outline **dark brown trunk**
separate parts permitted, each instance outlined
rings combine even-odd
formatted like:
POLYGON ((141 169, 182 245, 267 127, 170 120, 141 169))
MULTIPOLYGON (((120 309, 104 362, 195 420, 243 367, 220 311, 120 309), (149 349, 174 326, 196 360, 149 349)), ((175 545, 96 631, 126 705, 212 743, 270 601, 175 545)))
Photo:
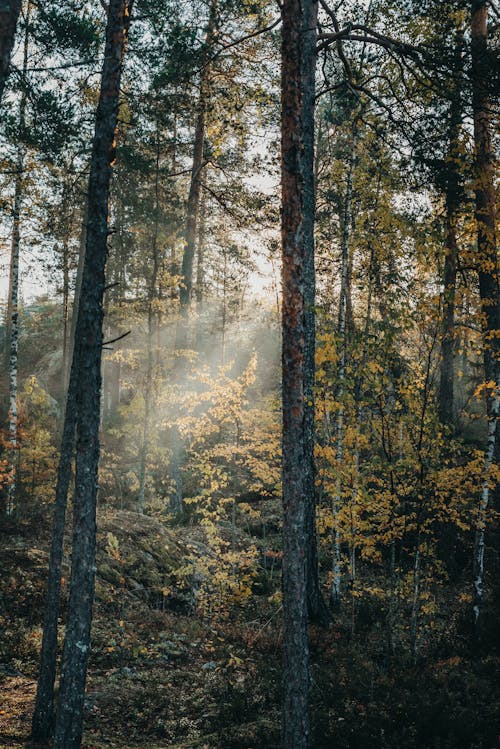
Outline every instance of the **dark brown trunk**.
POLYGON ((34 712, 32 720, 32 738, 36 741, 44 741, 52 735, 55 723, 54 702, 54 689, 56 674, 57 644, 57 633, 60 605, 61 578, 67 499, 71 477, 71 463, 74 449, 75 411, 75 394, 77 382, 77 373, 73 363, 70 376, 62 437, 53 514, 53 522, 44 626, 40 662, 40 667, 34 712))
POLYGON ((200 93, 199 111, 198 111, 193 151, 193 158, 190 187, 188 198, 185 241, 181 271, 182 279, 180 290, 180 301, 182 314, 190 306, 193 282, 193 268, 201 187, 200 182, 200 173, 203 167, 203 151, 205 135, 205 103, 200 93))
POLYGON ((157 284, 159 268, 158 243, 159 222, 160 158, 159 124, 157 121, 156 139, 155 186, 155 197, 153 230, 151 241, 153 266, 148 291, 147 332, 147 358, 146 375, 144 385, 144 410, 142 442, 140 455, 139 478, 139 487, 137 505, 138 514, 144 514, 146 481, 147 475, 147 462, 150 446, 150 429, 154 364, 153 340, 157 327, 156 322, 155 301, 157 297, 157 284))
MULTIPOLYGON (((459 134, 462 115, 458 88, 455 82, 452 92, 450 110, 449 141, 446 168, 446 232, 443 283, 443 308, 441 350, 441 366, 438 402, 439 419, 442 424, 450 426, 454 424, 456 413, 454 389, 455 322, 455 304, 458 255, 457 234, 457 216, 460 199, 459 193, 460 185, 459 165, 460 161, 459 144, 459 134)), ((454 71, 457 77, 463 72, 463 30, 458 28, 456 38, 454 71)))
POLYGON ((105 49, 89 179, 87 241, 72 367, 77 372, 78 384, 75 395, 76 415, 76 467, 73 512, 73 536, 71 581, 65 642, 53 749, 78 749, 81 743, 83 724, 83 708, 89 650, 95 575, 96 503, 98 480, 103 305, 107 251, 109 196, 111 168, 114 158, 122 63, 133 0, 109 0, 105 49))
POLYGON ((14 45, 16 30, 22 4, 22 0, 0 0, 0 109, 6 82, 10 71, 11 57, 14 45))
MULTIPOLYGON (((55 494, 51 545, 48 576, 48 582, 39 674, 34 712, 32 720, 32 738, 36 741, 46 741, 53 733, 55 722, 54 699, 54 688, 56 675, 57 645, 57 631, 60 607, 61 573, 62 569, 64 536, 66 520, 67 500, 72 474, 71 467, 74 451, 75 422, 76 416, 75 397, 78 373, 73 359, 69 374, 64 366, 63 373, 67 384, 67 395, 55 494)), ((73 357, 74 339, 85 252, 85 241, 86 231, 84 222, 81 233, 79 258, 70 332, 67 343, 68 358, 73 357)))
POLYGON ((487 2, 474 2, 471 28, 475 157, 475 179, 476 217, 478 236, 478 268, 481 304, 483 316, 484 351, 485 367, 487 380, 497 381, 500 350, 500 310, 498 254, 497 254, 494 176, 495 160, 491 137, 491 106, 488 89, 488 81, 492 72, 488 64, 487 29, 487 2))
POLYGON ((444 269, 443 310, 441 352, 441 364, 438 408, 440 422, 445 425, 452 426, 455 419, 454 374, 455 328, 455 304, 458 250, 456 235, 456 217, 447 195, 446 237, 444 269))
POLYGON ((491 488, 489 474, 492 463, 498 455, 499 392, 500 384, 500 311, 499 275, 496 232, 494 171, 495 161, 491 135, 491 104, 489 92, 489 81, 492 73, 491 62, 491 53, 488 49, 487 34, 488 5, 485 0, 472 0, 471 33, 472 93, 475 151, 475 212, 477 228, 477 264, 481 305, 485 377, 487 385, 488 438, 485 453, 485 469, 475 543, 473 563, 473 607, 475 630, 479 634, 483 594, 485 527, 485 514, 492 499, 499 509, 498 484, 491 488))
POLYGON ((217 0, 211 0, 210 9, 205 41, 200 62, 200 90, 194 140, 190 187, 188 196, 185 239, 181 273, 182 277, 180 292, 181 315, 186 316, 191 302, 193 283, 193 267, 200 202, 201 184, 200 177, 204 165, 205 121, 209 95, 208 88, 208 58, 213 44, 217 9, 217 0))
POLYGON ((206 220, 206 199, 203 195, 200 206, 200 214, 197 249, 197 263, 196 286, 196 302, 198 315, 202 311, 204 292, 204 258, 205 242, 206 220))
POLYGON ((306 463, 311 426, 306 410, 306 389, 311 390, 310 358, 311 354, 311 330, 306 328, 312 314, 311 301, 311 268, 313 211, 314 204, 312 174, 313 167, 312 152, 311 109, 314 101, 314 78, 311 73, 315 55, 317 4, 309 0, 285 0, 282 9, 282 98, 281 129, 283 294, 282 317, 282 402, 283 424, 282 450, 283 502, 283 592, 284 662, 282 744, 287 749, 301 749, 309 746, 309 651, 307 625, 307 602, 308 532, 312 531, 307 519, 314 497, 305 497, 311 478, 306 463))
MULTIPOLYGON (((304 486, 307 564, 307 595, 309 620, 322 626, 328 626, 331 620, 330 614, 321 591, 319 580, 316 533, 316 476, 314 451, 315 445, 315 353, 316 349, 315 308, 316 286, 314 240, 315 205, 315 164, 314 153, 315 133, 314 120, 316 56, 315 49, 315 34, 311 32, 306 36, 301 66, 301 118, 303 151, 301 156, 302 200, 302 225, 304 252, 304 304, 305 326, 304 369, 304 486)), ((312 23, 316 18, 316 8, 310 10, 312 23)))

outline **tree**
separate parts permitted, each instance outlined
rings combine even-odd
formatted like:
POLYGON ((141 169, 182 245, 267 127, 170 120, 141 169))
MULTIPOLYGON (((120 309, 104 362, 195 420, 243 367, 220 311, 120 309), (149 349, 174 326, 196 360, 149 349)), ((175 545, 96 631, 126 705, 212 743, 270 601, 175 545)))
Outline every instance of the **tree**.
MULTIPOLYGON (((185 316, 191 302, 193 283, 193 268, 200 202, 201 184, 201 173, 204 166, 204 153, 206 122, 206 113, 209 102, 209 60, 214 44, 214 33, 216 28, 217 12, 217 0, 211 0, 205 38, 201 52, 200 63, 199 96, 197 106, 196 123, 194 137, 191 175, 187 205, 185 240, 182 263, 182 283, 180 289, 180 296, 181 312, 185 316)), ((181 325, 186 325, 185 320, 181 320, 181 325)))
POLYGON ((311 314, 310 278, 314 217, 313 166, 313 110, 317 4, 310 0, 300 4, 297 0, 288 0, 282 5, 281 149, 283 297, 282 308, 282 402, 283 424, 282 444, 283 498, 283 589, 284 647, 283 746, 298 749, 309 745, 309 652, 307 626, 308 511, 314 499, 305 495, 311 485, 307 481, 306 452, 308 441, 307 390, 311 388, 307 367, 310 362, 311 339, 308 335, 307 316, 311 314))
POLYGON ((460 79, 463 74, 463 29, 459 26, 455 32, 455 39, 453 61, 453 76, 450 82, 449 129, 449 140, 445 168, 445 195, 446 229, 443 280, 443 314, 441 348, 441 367, 439 393, 439 416, 441 423, 450 426, 454 425, 456 408, 454 393, 455 322, 456 286, 458 259, 457 224, 461 197, 460 184, 461 180, 460 167, 460 128, 462 120, 462 109, 460 97, 460 79))
MULTIPOLYGON (((13 204, 13 220, 7 316, 7 335, 6 340, 7 346, 9 377, 9 438, 13 457, 18 445, 18 357, 19 333, 19 312, 18 308, 19 294, 19 278, 21 210, 24 196, 23 181, 26 150, 21 140, 17 147, 17 153, 15 167, 14 199, 13 204)), ((16 469, 14 456, 12 462, 12 476, 7 491, 7 514, 12 515, 15 508, 16 486, 16 469)), ((22 137, 26 125, 25 120, 26 116, 27 94, 26 86, 24 84, 19 107, 19 131, 22 137)), ((23 76, 26 75, 28 60, 29 24, 31 5, 28 1, 23 54, 23 76)), ((0 87, 0 99, 2 91, 0 87)))
POLYGON ((117 123, 122 65, 132 6, 130 0, 110 0, 109 7, 99 101, 97 109, 88 191, 88 216, 85 258, 68 397, 74 399, 76 431, 76 469, 73 520, 73 548, 70 596, 54 742, 55 749, 76 749, 81 745, 84 696, 89 649, 95 574, 95 556, 97 475, 99 456, 99 440, 103 299, 105 284, 105 267, 107 255, 109 187, 115 148, 115 132, 117 123))
POLYGON ((484 364, 487 398, 488 435, 485 453, 485 467, 477 525, 473 563, 473 607, 475 627, 478 631, 483 595, 485 516, 490 500, 490 495, 495 496, 495 488, 491 491, 489 474, 495 458, 499 456, 498 437, 498 426, 500 414, 500 302, 499 268, 496 238, 496 215, 494 179, 494 154, 491 135, 491 101, 489 81, 492 60, 487 41, 488 4, 483 0, 474 0, 471 4, 471 55, 472 101, 475 146, 474 163, 475 216, 477 228, 477 266, 479 281, 484 364))
POLYGON ((22 5, 22 0, 3 0, 0 4, 0 109, 3 96, 5 85, 10 72, 11 62, 11 57, 14 45, 17 25, 22 5))

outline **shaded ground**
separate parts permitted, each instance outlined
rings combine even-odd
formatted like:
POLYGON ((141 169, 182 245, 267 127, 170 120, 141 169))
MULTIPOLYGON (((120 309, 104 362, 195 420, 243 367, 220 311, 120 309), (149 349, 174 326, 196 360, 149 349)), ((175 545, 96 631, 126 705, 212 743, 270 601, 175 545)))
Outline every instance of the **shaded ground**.
MULTIPOLYGON (((274 749, 279 746, 281 661, 280 605, 269 594, 279 583, 279 570, 273 569, 264 575, 249 607, 218 623, 201 620, 192 609, 192 591, 185 582, 179 584, 174 571, 188 550, 203 550, 198 529, 173 531, 154 520, 119 511, 101 515, 97 598, 93 630, 93 645, 85 707, 85 749, 112 747, 123 749, 274 749)), ((491 639, 483 652, 472 653, 465 635, 458 625, 459 611, 450 616, 447 632, 415 662, 406 650, 389 657, 384 646, 384 612, 368 599, 358 605, 355 636, 351 632, 351 613, 348 608, 329 630, 311 629, 313 728, 314 749, 498 749, 500 745, 500 650, 491 639)), ((0 745, 16 749, 27 748, 40 642, 48 537, 13 528, 0 535, 0 566, 3 571, 0 594, 0 745)))

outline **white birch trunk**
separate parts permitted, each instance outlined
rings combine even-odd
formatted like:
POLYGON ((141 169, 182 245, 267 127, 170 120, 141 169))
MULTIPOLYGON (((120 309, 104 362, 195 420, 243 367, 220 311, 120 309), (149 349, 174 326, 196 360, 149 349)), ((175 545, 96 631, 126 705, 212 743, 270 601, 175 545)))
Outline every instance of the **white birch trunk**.
MULTIPOLYGON (((18 443, 18 350, 19 328, 18 308, 19 288, 20 219, 23 196, 24 149, 21 143, 18 149, 14 192, 13 221, 8 309, 8 317, 7 324, 9 333, 8 342, 9 394, 9 442, 12 457, 11 464, 11 481, 8 487, 6 513, 11 516, 15 511, 16 480, 16 461, 15 457, 18 443)), ((24 39, 23 64, 23 78, 25 78, 28 64, 29 23, 32 3, 28 1, 26 15, 26 29, 24 39)), ((20 101, 19 118, 20 129, 24 130, 27 95, 24 90, 20 101)))
POLYGON ((473 565, 473 606, 474 626, 478 628, 484 592, 483 587, 486 516, 490 500, 490 471, 494 460, 496 441, 496 425, 500 415, 500 401, 499 397, 500 383, 497 383, 496 396, 492 399, 490 416, 488 422, 488 436, 485 454, 484 471, 475 537, 473 565))
POLYGON ((18 439, 18 348, 19 330, 18 313, 19 279, 20 222, 20 215, 22 199, 22 185, 23 161, 22 153, 19 151, 16 176, 13 215, 13 227, 11 253, 9 303, 10 316, 9 321, 9 359, 8 363, 9 371, 9 444, 11 451, 11 481, 8 486, 7 499, 7 515, 12 515, 15 509, 16 481, 16 462, 15 458, 18 439))

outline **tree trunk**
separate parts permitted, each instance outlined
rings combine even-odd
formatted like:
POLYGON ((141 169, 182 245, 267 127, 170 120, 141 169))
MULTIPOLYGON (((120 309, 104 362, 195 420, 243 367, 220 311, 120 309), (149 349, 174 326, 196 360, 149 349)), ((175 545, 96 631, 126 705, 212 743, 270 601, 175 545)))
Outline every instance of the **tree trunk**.
POLYGON ((476 632, 479 633, 481 609, 483 597, 485 514, 492 497, 498 502, 498 486, 491 487, 489 473, 492 462, 498 455, 498 436, 500 373, 500 303, 498 257, 496 242, 495 192, 494 183, 494 154, 491 137, 491 104, 489 94, 489 77, 491 73, 490 54, 487 43, 487 26, 488 8, 486 0, 473 0, 471 23, 472 98, 474 127, 475 155, 475 214, 478 234, 477 245, 477 262, 481 305, 485 377, 487 385, 488 438, 485 453, 485 473, 483 481, 476 535, 473 564, 473 613, 476 632))
MULTIPOLYGON (((62 566, 68 492, 71 480, 71 463, 73 458, 76 411, 75 401, 78 373, 73 361, 69 373, 66 362, 73 358, 75 328, 85 253, 85 241, 86 233, 84 220, 81 232, 80 249, 70 332, 65 317, 65 340, 63 362, 63 375, 67 393, 55 494, 45 613, 40 661, 40 666, 31 735, 33 741, 46 741, 53 733, 55 723, 54 700, 54 689, 56 674, 57 644, 57 631, 59 616, 62 566)), ((66 276, 67 261, 65 259, 65 288, 67 283, 66 276)), ((70 292, 65 289, 65 294, 70 292)))
POLYGON ((442 334, 441 347, 441 366, 438 402, 439 419, 442 424, 452 426, 455 419, 454 374, 455 328, 455 305, 457 266, 458 251, 456 235, 456 217, 451 204, 451 196, 447 195, 446 236, 444 274, 442 334))
MULTIPOLYGON (((331 617, 321 591, 319 580, 316 532, 316 499, 315 440, 315 354, 316 350, 315 305, 316 289, 314 239, 315 205, 315 177, 316 167, 314 155, 315 133, 314 121, 316 56, 313 35, 309 34, 305 44, 301 65, 302 87, 302 135, 303 151, 302 155, 303 211, 302 226, 304 249, 304 295, 305 335, 304 358, 304 488, 307 555, 307 598, 309 619, 322 626, 328 626, 331 617)), ((310 12, 316 18, 314 7, 310 12)))
POLYGON ((190 186, 188 198, 185 240, 181 270, 182 280, 180 291, 181 314, 185 315, 191 301, 193 273, 193 268, 201 188, 200 181, 200 173, 203 167, 203 152, 205 133, 205 102, 200 92, 200 97, 193 150, 193 159, 190 186))
POLYGON ((22 4, 22 0, 0 0, 0 109, 2 101, 4 89, 10 70, 11 57, 14 45, 16 30, 22 4))
POLYGON ((156 315, 155 308, 156 288, 159 268, 158 247, 159 215, 159 196, 160 152, 159 125, 157 121, 156 140, 155 187, 155 200, 153 234, 151 239, 153 267, 149 285, 147 321, 147 366, 144 387, 144 413, 142 443, 140 455, 139 478, 139 488, 137 504, 137 508, 139 515, 144 513, 146 475, 147 460, 149 452, 152 391, 154 362, 153 347, 153 337, 155 330, 155 319, 156 315))
POLYGON ((62 567, 65 524, 68 492, 71 479, 71 463, 73 455, 76 411, 75 402, 78 375, 76 366, 73 361, 68 391, 59 462, 53 514, 53 524, 48 579, 48 585, 40 662, 40 667, 34 712, 32 720, 32 738, 36 741, 44 741, 52 735, 55 721, 54 706, 54 687, 56 675, 57 641, 57 630, 60 606, 61 573, 62 567))
MULTIPOLYGON (((79 249, 78 260, 75 283, 75 287, 71 320, 69 346, 69 352, 68 361, 72 363, 75 342, 76 328, 81 291, 83 272, 85 260, 87 232, 88 212, 88 205, 85 205, 82 221, 79 243, 79 249)), ((69 383, 69 372, 66 372, 65 375, 69 383)))
MULTIPOLYGON (((216 22, 217 0, 211 0, 206 36, 200 62, 200 91, 193 149, 193 155, 190 186, 187 205, 186 230, 181 272, 182 280, 180 291, 181 316, 186 317, 191 301, 193 282, 193 267, 200 202, 201 185, 200 174, 204 166, 205 121, 208 102, 208 60, 213 41, 216 22)), ((180 326, 186 325, 181 319, 180 326)))
MULTIPOLYGON (((451 93, 449 143, 446 167, 446 233, 443 284, 443 309, 441 351, 441 367, 438 403, 439 420, 442 424, 450 426, 454 424, 456 413, 454 390, 455 319, 455 303, 458 254, 457 237, 457 214, 460 200, 459 191, 460 178, 459 169, 460 154, 458 140, 462 115, 458 87, 455 83, 451 93)), ((454 71, 457 76, 463 72, 463 30, 458 28, 456 38, 454 71)))
MULTIPOLYGON (((7 515, 14 514, 17 480, 16 453, 18 441, 18 359, 19 325, 18 300, 19 296, 20 221, 23 198, 24 159, 25 159, 24 147, 21 142, 18 146, 14 192, 13 219, 7 322, 6 350, 8 355, 9 387, 9 442, 12 454, 11 467, 11 480, 7 489, 7 515)), ((29 25, 31 6, 29 1, 27 9, 26 28, 24 38, 23 63, 23 76, 26 75, 28 62, 29 25)), ((27 94, 24 89, 21 97, 19 113, 19 122, 20 130, 24 131, 27 94)))
POLYGON ((311 264, 313 211, 314 204, 312 178, 307 174, 313 170, 312 153, 311 109, 314 101, 314 79, 311 67, 315 58, 317 4, 312 0, 285 0, 282 7, 282 85, 281 143, 283 290, 282 319, 282 401, 283 551, 284 677, 282 740, 285 749, 305 749, 309 744, 309 651, 307 625, 307 590, 308 544, 307 534, 311 527, 307 520, 313 498, 305 498, 310 478, 306 464, 308 437, 308 418, 306 414, 306 389, 312 386, 305 359, 310 355, 311 338, 307 333, 307 315, 314 313, 310 305, 311 281, 310 274, 311 264))
POLYGON ((197 264, 196 287, 195 293, 197 310, 198 316, 202 312, 204 297, 204 262, 206 223, 206 198, 203 193, 200 204, 200 214, 198 234, 197 253, 197 264))
POLYGON ((336 491, 335 496, 332 500, 333 528, 332 571, 332 582, 330 594, 331 603, 336 608, 340 607, 341 591, 341 553, 337 517, 342 501, 342 485, 340 469, 343 457, 344 427, 344 397, 347 349, 347 307, 349 276, 349 247, 352 210, 351 212, 353 178, 356 162, 357 126, 354 122, 352 129, 352 146, 348 168, 341 242, 342 255, 341 268, 341 281, 338 322, 338 335, 340 350, 338 373, 338 386, 337 399, 339 403, 336 426, 336 434, 337 450, 336 454, 337 474, 336 491))
POLYGON ((13 212, 13 228, 11 250, 10 273, 8 309, 8 330, 7 334, 8 348, 9 394, 9 443, 11 454, 11 480, 7 489, 7 515, 13 515, 15 508, 15 501, 17 480, 16 473, 16 454, 18 438, 18 352, 19 330, 18 308, 19 286, 20 219, 22 195, 23 156, 20 149, 16 167, 15 190, 13 212))
POLYGON ((55 732, 54 749, 78 749, 82 739, 84 697, 89 650, 95 575, 96 507, 98 475, 103 306, 107 252, 109 194, 111 168, 114 158, 122 64, 130 18, 132 0, 110 0, 109 4, 104 57, 89 180, 87 240, 81 294, 76 329, 73 367, 78 373, 78 386, 76 390, 76 469, 73 511, 73 545, 70 595, 55 732))

